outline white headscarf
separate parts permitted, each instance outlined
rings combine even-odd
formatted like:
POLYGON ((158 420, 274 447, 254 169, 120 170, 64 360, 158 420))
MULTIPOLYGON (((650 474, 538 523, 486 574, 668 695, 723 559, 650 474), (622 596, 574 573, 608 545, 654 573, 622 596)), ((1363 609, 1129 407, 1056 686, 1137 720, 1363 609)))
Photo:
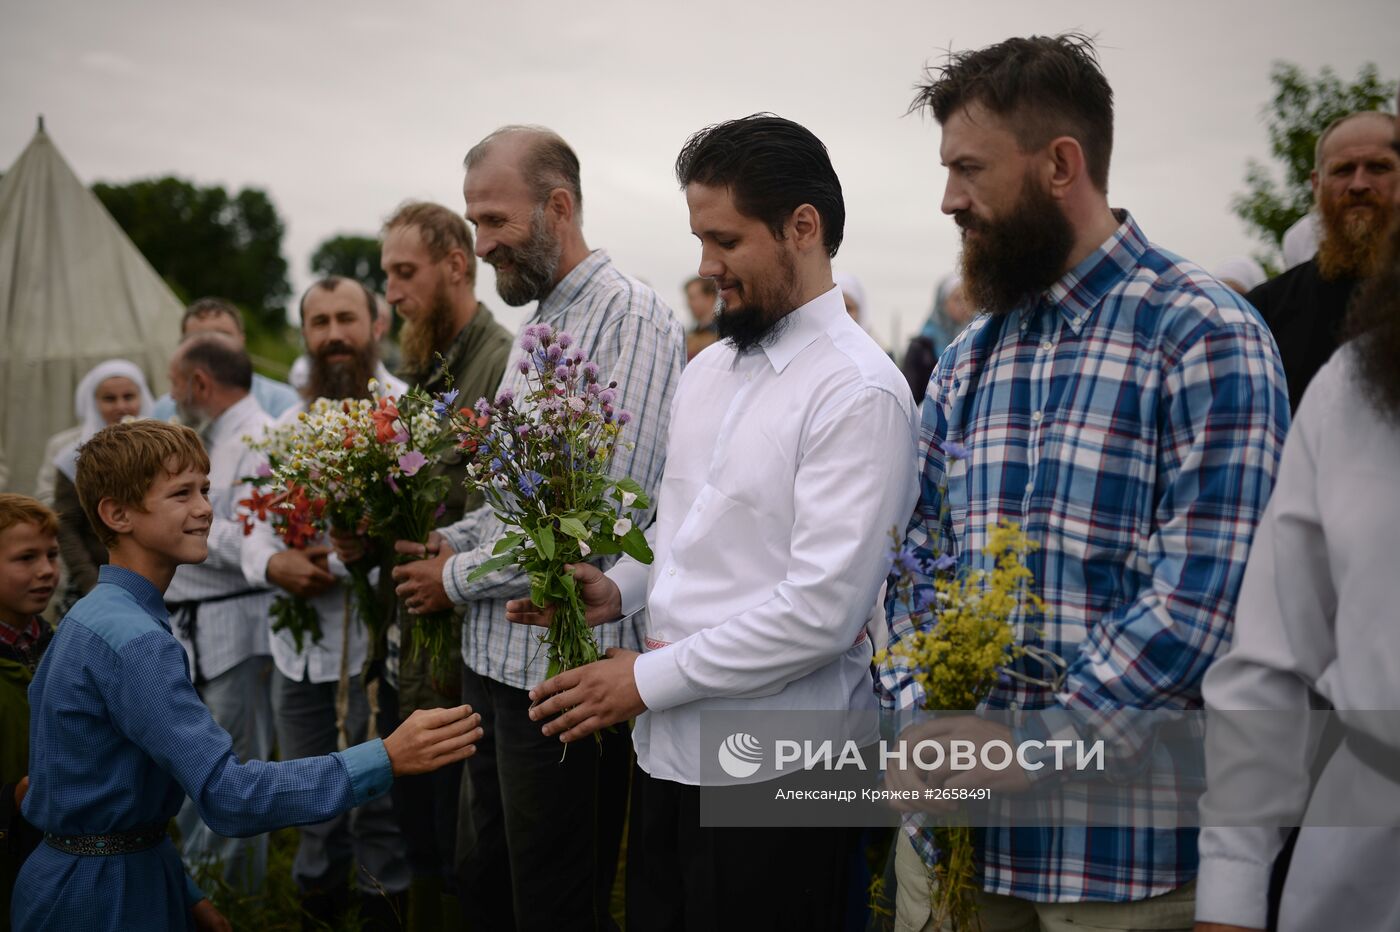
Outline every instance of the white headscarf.
POLYGON ((1222 282, 1227 279, 1239 283, 1247 293, 1267 281, 1266 273, 1257 261, 1248 257, 1234 257, 1219 263, 1212 271, 1212 276, 1222 282))
POLYGON ((1285 269, 1290 269, 1311 259, 1317 252, 1320 234, 1317 214, 1311 211, 1286 231, 1283 237, 1281 246, 1285 269))
POLYGON ((857 307, 856 323, 869 332, 869 318, 864 287, 857 277, 849 273, 842 272, 834 275, 834 282, 840 289, 843 295, 854 301, 857 307))
POLYGON ((77 451, 80 446, 107 425, 98 407, 95 396, 98 387, 108 379, 120 377, 129 379, 136 384, 141 398, 139 418, 149 418, 155 405, 142 370, 133 363, 123 359, 111 359, 98 364, 81 379, 75 391, 74 410, 81 427, 79 438, 59 452, 54 460, 55 467, 71 480, 75 480, 77 451))

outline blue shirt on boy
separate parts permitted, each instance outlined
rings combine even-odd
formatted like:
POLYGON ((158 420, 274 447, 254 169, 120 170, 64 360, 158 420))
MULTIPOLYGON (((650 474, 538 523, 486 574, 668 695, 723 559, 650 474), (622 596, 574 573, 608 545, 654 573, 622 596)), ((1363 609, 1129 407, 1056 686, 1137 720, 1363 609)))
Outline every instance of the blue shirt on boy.
MULTIPOLYGON (((49 834, 62 837, 122 833, 153 825, 162 831, 188 793, 205 822, 219 834, 243 838, 287 825, 317 823, 389 791, 393 772, 382 742, 377 739, 331 755, 279 763, 236 760, 229 735, 215 723, 190 682, 185 653, 171 632, 161 592, 143 576, 119 567, 103 566, 95 589, 73 607, 59 628, 30 686, 30 787, 22 808, 27 821, 49 834)), ((169 838, 141 852, 109 856, 69 854, 47 844, 40 845, 22 867, 13 897, 12 918, 14 929, 163 930, 191 928, 190 909, 203 895, 188 877, 169 838)))

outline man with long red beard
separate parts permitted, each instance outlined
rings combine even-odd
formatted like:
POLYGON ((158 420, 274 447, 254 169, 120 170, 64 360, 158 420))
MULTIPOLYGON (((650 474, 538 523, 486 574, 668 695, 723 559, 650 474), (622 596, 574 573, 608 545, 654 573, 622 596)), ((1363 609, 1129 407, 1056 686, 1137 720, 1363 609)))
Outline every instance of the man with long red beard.
MULTIPOLYGON (((473 239, 464 218, 443 206, 424 202, 406 202, 383 226, 380 262, 386 276, 386 299, 403 316, 400 374, 405 382, 433 393, 456 391, 459 405, 469 405, 481 396, 494 396, 510 354, 511 335, 475 296, 476 264, 473 239)), ((463 766, 455 763, 430 774, 406 778, 392 792, 413 878, 409 924, 418 930, 459 925, 453 894, 457 892, 455 840, 463 766)), ((429 652, 400 650, 405 612, 399 611, 388 633, 386 648, 378 699, 380 732, 389 733, 417 709, 450 706, 461 691, 460 667, 444 678, 429 676, 429 652)), ((479 492, 468 495, 464 483, 466 462, 455 457, 431 469, 452 479, 444 500, 443 523, 448 524, 484 504, 479 492)), ((333 538, 342 561, 384 557, 370 551, 361 537, 333 538)))
POLYGON ((1308 384, 1341 342, 1347 309, 1358 283, 1374 274, 1383 251, 1387 231, 1394 213, 1393 200, 1400 172, 1400 159, 1390 145, 1394 117, 1380 112, 1362 112, 1341 117, 1327 127, 1317 141, 1312 186, 1323 233, 1315 257, 1249 292, 1248 300, 1261 312, 1277 343, 1287 377, 1291 409, 1296 409, 1308 384))

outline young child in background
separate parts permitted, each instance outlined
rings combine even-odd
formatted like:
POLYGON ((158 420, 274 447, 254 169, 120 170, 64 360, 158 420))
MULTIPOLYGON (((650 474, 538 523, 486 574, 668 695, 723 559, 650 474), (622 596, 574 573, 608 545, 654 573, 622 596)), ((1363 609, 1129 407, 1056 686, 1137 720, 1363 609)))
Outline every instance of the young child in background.
POLYGON ((28 688, 41 656, 51 640, 53 629, 39 617, 49 605, 58 581, 58 517, 38 500, 7 492, 0 495, 0 932, 9 929, 11 893, 21 864, 43 837, 18 814, 27 785, 29 730, 28 688))

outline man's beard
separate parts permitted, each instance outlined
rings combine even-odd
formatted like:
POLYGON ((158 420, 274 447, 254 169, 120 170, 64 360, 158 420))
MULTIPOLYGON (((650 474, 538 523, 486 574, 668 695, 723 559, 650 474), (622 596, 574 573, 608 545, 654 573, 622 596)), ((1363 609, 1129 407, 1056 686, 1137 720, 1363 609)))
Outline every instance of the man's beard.
POLYGON ((1347 322, 1348 336, 1354 337, 1365 393, 1381 413, 1393 424, 1400 426, 1400 218, 1391 224, 1389 235, 1382 238, 1382 251, 1375 273, 1361 285, 1350 306, 1347 322))
POLYGON ((334 341, 321 347, 319 351, 311 356, 308 386, 309 397, 335 399, 354 398, 358 399, 370 397, 368 381, 375 376, 378 362, 377 346, 371 341, 367 346, 358 350, 344 342, 334 341), (351 353, 349 361, 329 361, 328 356, 339 353, 351 353))
POLYGON ((786 326, 792 310, 796 309, 799 296, 795 262, 787 252, 780 249, 776 279, 772 284, 755 282, 739 282, 738 289, 743 297, 742 308, 730 309, 719 296, 714 321, 717 335, 720 339, 729 340, 738 353, 774 341, 786 326))
POLYGON ((517 307, 544 298, 552 289, 563 245, 549 233, 544 224, 544 208, 541 204, 535 210, 531 219, 530 236, 526 243, 518 249, 498 244, 485 259, 496 271, 498 294, 507 305, 517 307), (501 264, 510 264, 510 269, 500 269, 501 264))
POLYGON ((1063 276, 1074 242, 1074 231, 1056 200, 1028 174, 1024 177, 1019 199, 1004 217, 992 220, 979 219, 966 211, 957 212, 953 219, 964 230, 961 261, 964 283, 976 309, 996 315, 1006 314, 1043 292, 1063 276))
POLYGON ((198 409, 190 400, 178 398, 172 394, 172 399, 175 405, 176 413, 179 422, 202 436, 213 421, 206 413, 198 409))
POLYGON ((431 370, 434 354, 446 352, 456 334, 456 314, 451 302, 447 279, 443 276, 424 317, 414 321, 405 319, 400 338, 403 370, 423 377, 431 370))
POLYGON ((1367 278, 1376 272, 1386 247, 1393 210, 1389 203, 1371 191, 1355 195, 1348 192, 1331 202, 1323 201, 1319 204, 1322 226, 1322 233, 1316 257, 1319 272, 1325 280, 1333 281, 1342 278, 1367 278), (1350 210, 1361 205, 1369 205, 1369 210, 1350 210))

